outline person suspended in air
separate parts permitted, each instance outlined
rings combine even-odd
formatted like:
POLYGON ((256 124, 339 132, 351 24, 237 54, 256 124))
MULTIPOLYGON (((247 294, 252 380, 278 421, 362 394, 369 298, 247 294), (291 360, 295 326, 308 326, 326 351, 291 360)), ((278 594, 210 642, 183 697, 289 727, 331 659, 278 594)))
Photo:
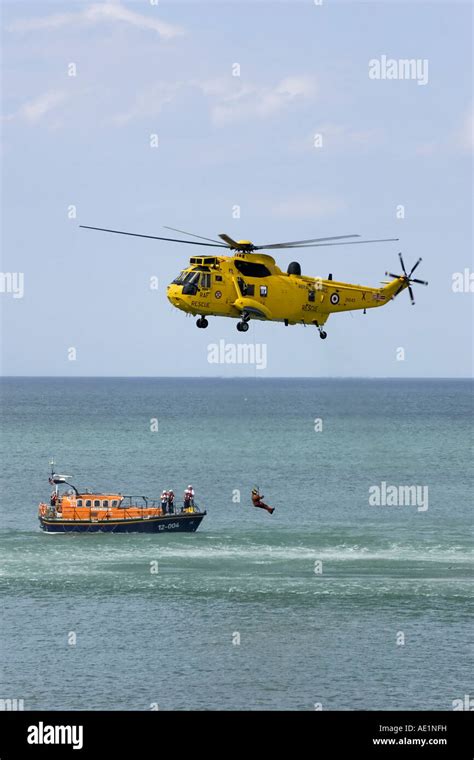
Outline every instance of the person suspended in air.
POLYGON ((263 502, 264 495, 260 495, 259 490, 255 487, 252 491, 251 496, 252 502, 254 507, 256 507, 264 509, 271 514, 276 510, 263 502))

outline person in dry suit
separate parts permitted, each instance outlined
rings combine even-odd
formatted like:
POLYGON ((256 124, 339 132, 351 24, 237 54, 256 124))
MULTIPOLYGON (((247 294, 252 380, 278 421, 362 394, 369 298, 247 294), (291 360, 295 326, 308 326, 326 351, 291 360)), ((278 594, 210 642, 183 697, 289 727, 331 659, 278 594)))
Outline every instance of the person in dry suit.
POLYGON ((252 491, 251 495, 253 506, 264 509, 271 514, 276 510, 263 502, 264 495, 260 495, 259 490, 255 487, 252 491))

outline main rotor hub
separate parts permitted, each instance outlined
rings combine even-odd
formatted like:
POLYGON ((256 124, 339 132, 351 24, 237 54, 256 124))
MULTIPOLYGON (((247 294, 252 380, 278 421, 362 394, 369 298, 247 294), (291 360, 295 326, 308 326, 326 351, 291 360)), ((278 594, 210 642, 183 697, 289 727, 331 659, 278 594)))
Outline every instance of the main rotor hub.
POLYGON ((238 247, 236 250, 244 252, 248 251, 252 251, 256 249, 254 245, 251 241, 247 240, 239 240, 237 241, 238 247))

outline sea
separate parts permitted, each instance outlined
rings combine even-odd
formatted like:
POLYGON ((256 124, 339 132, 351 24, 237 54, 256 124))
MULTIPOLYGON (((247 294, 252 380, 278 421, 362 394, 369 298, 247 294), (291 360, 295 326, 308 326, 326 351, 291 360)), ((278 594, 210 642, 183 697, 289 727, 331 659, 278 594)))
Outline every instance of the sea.
POLYGON ((24 710, 450 710, 473 691, 472 622, 473 383, 469 380, 405 379, 4 378, 1 382, 1 586, 0 641, 2 668, 0 699, 22 700, 24 710), (49 498, 50 460, 77 487, 157 497, 164 487, 179 495, 191 483, 207 515, 196 534, 136 535, 50 535, 39 530, 37 503, 49 498), (252 507, 249 493, 258 486, 275 514, 252 507))

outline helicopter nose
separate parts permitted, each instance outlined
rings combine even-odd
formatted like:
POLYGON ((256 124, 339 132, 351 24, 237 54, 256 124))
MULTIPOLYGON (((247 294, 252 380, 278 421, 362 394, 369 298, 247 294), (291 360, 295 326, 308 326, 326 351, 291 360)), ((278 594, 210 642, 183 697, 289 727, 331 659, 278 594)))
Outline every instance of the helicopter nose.
POLYGON ((183 300, 181 296, 182 294, 182 288, 172 282, 167 288, 167 297, 172 305, 178 308, 182 308, 183 304, 183 300))

